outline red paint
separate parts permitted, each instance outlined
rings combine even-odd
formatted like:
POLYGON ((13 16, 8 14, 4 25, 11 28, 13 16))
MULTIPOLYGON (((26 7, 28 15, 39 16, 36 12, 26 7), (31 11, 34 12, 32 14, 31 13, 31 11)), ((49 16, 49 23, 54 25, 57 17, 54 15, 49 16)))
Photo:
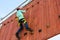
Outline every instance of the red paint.
MULTIPOLYGON (((32 35, 27 31, 26 30, 24 27, 24 30, 19 34, 21 34, 20 37, 21 35, 21 40, 45 40, 60 33, 60 18, 59 20, 58 15, 60 15, 60 0, 35 0, 33 1, 22 9, 26 10, 27 8, 27 11, 24 15, 29 25, 29 27, 33 29, 35 31, 33 33, 35 34, 32 35), (39 33, 38 29, 39 31, 39 29, 43 30, 39 33), (24 34, 26 32, 28 33, 27 34, 25 37, 24 34), (38 2, 40 3, 37 3, 38 2)), ((5 21, 3 23, 2 29, 0 31, 0 40, 17 40, 16 36, 15 35, 15 34, 19 28, 18 22, 15 17, 17 16, 15 14, 13 15, 5 21), (9 24, 8 22, 9 20, 9 24), (14 21, 11 21, 12 20, 14 21), (5 24, 7 25, 4 25, 5 24)))

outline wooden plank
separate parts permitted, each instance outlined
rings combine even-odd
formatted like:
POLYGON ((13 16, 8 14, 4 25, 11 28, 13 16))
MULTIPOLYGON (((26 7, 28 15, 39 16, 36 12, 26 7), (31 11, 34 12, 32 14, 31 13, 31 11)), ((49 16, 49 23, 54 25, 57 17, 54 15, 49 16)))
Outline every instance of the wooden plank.
MULTIPOLYGON (((29 4, 25 7, 23 9, 27 10, 27 11, 24 15, 26 20, 27 20, 29 27, 34 30, 33 34, 31 35, 25 28, 24 26, 24 30, 22 30, 21 34, 20 32, 21 40, 46 40, 51 37, 55 35, 60 33, 60 18, 59 20, 58 15, 60 15, 60 0, 35 0, 29 4), (24 36, 25 33, 26 33, 28 34, 24 36)), ((15 16, 16 18, 16 14, 14 14, 14 15, 10 17, 10 18, 3 22, 4 25, 4 23, 7 25, 4 26, 3 24, 3 26, 1 30, 0 31, 0 39, 3 40, 17 40, 16 35, 15 35, 18 29, 19 29, 18 25, 18 21, 14 19, 16 19, 15 16), (11 22, 12 19, 14 21, 11 22), (9 20, 9 23, 6 22, 8 22, 9 20)))

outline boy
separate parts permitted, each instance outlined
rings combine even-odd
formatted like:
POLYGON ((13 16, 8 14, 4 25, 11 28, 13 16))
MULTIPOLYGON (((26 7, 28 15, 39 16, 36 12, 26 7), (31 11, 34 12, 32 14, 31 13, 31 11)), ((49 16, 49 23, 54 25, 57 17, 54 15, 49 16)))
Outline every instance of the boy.
POLYGON ((16 36, 18 38, 18 40, 20 40, 19 34, 23 30, 23 24, 24 24, 27 30, 30 32, 32 32, 33 30, 31 28, 28 27, 28 25, 23 15, 23 12, 27 12, 25 10, 21 10, 20 8, 17 8, 17 13, 16 13, 16 16, 18 17, 18 20, 20 24, 20 27, 19 30, 17 31, 16 36), (22 23, 24 23, 22 24, 22 23))

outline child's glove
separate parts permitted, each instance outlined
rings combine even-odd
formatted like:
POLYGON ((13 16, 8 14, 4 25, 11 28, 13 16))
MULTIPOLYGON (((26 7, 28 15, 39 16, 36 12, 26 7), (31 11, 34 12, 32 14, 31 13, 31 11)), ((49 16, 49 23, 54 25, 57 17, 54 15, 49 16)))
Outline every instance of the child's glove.
POLYGON ((18 23, 18 26, 20 26, 20 23, 18 23))
POLYGON ((14 19, 17 21, 18 21, 18 18, 14 19))

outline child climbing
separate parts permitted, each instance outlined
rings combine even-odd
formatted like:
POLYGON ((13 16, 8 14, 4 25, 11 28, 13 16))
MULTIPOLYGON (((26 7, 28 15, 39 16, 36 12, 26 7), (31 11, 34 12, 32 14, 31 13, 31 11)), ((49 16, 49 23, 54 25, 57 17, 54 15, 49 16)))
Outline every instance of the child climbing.
POLYGON ((16 37, 19 39, 17 40, 21 40, 20 39, 19 33, 23 30, 23 24, 24 24, 27 31, 31 32, 34 31, 30 28, 29 28, 28 24, 25 19, 23 13, 27 11, 23 10, 19 9, 21 8, 17 8, 17 12, 16 15, 18 18, 18 22, 20 23, 20 27, 18 31, 16 33, 16 37))

